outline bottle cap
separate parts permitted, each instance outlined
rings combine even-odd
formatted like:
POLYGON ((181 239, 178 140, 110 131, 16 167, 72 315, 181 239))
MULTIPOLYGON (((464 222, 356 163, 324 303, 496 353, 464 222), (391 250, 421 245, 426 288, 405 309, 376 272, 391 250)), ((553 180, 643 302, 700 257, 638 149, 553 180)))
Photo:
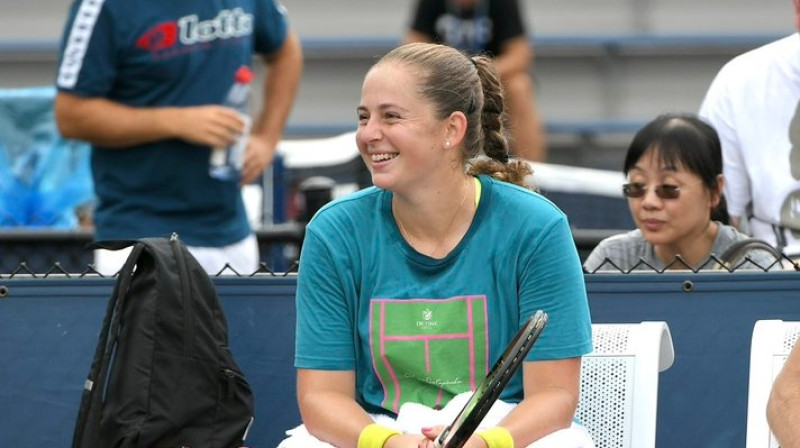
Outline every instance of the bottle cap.
POLYGON ((247 84, 251 82, 254 76, 252 70, 248 66, 242 65, 244 66, 239 67, 235 73, 234 78, 237 83, 247 84))

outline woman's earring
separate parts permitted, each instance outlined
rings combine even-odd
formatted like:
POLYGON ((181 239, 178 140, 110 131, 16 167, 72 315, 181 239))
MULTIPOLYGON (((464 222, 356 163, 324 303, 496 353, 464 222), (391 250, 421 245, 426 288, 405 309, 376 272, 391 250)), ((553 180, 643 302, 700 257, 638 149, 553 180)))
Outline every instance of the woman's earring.
POLYGON ((450 141, 446 141, 445 143, 445 147, 448 148, 450 147, 450 141))

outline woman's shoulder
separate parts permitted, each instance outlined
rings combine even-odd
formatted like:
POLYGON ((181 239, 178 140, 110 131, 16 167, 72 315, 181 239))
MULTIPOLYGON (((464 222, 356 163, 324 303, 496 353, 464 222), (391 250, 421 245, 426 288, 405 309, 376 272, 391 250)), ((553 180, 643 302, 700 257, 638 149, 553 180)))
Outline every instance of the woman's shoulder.
POLYGON ((730 225, 717 222, 719 230, 718 231, 716 250, 723 250, 735 243, 739 243, 748 240, 753 240, 753 238, 730 225))
POLYGON ((734 241, 739 241, 750 238, 747 235, 741 232, 736 228, 730 225, 717 221, 715 221, 719 227, 718 231, 721 237, 727 240, 734 241))
POLYGON ((606 260, 618 267, 626 267, 631 260, 638 259, 644 252, 646 242, 638 228, 621 234, 611 236, 601 240, 588 256, 584 264, 585 268, 590 272, 600 269, 612 269, 615 267, 607 263, 603 265, 606 260))
POLYGON ((740 54, 728 61, 719 72, 733 80, 750 79, 754 77, 759 77, 766 80, 762 75, 773 73, 768 70, 764 70, 764 67, 776 67, 786 65, 790 60, 786 54, 795 54, 800 47, 800 41, 796 32, 790 35, 767 43, 761 46, 740 54), (758 70, 753 68, 758 66, 758 70))
POLYGON ((597 247, 606 249, 613 248, 626 248, 635 246, 638 247, 644 244, 645 241, 641 232, 639 229, 635 229, 619 234, 610 236, 600 241, 597 247))
POLYGON ((527 211, 532 214, 539 215, 543 213, 552 213, 553 215, 564 216, 563 211, 545 196, 536 190, 496 179, 486 175, 480 175, 484 188, 490 188, 493 196, 495 196, 499 199, 498 203, 505 204, 507 207, 516 209, 520 213, 527 211))

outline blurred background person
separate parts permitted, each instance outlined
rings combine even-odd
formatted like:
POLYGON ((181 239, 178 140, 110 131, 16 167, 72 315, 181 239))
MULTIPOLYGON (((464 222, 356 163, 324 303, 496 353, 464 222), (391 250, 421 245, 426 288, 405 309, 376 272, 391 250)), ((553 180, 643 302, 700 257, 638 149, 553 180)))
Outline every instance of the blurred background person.
MULTIPOLYGON (((57 76, 56 118, 61 135, 92 143, 92 172, 98 200, 94 218, 96 240, 123 240, 177 234, 209 273, 219 273, 227 263, 240 273, 254 273, 260 265, 258 243, 248 221, 241 193, 241 185, 253 182, 272 161, 298 88, 302 65, 302 52, 298 38, 289 25, 285 9, 273 0, 166 2, 76 0, 72 5, 63 36, 57 76), (242 67, 250 67, 253 52, 264 55, 267 67, 262 110, 254 121, 240 176, 226 181, 210 177, 209 164, 211 148, 225 148, 246 131, 243 117, 233 108, 221 106, 234 83, 235 73, 242 67)), ((112 275, 120 267, 125 255, 101 251, 96 254, 96 270, 112 275)))
POLYGON ((418 42, 434 42, 448 45, 471 54, 486 54, 493 58, 503 84, 507 106, 512 149, 516 156, 532 161, 543 162, 547 159, 545 129, 537 109, 535 99, 535 86, 530 71, 533 64, 533 49, 528 39, 526 28, 522 20, 521 7, 517 0, 417 0, 411 23, 405 37, 405 43, 418 42))
MULTIPOLYGON (((628 181, 623 187, 637 230, 603 239, 585 260, 584 267, 589 272, 612 271, 682 269, 717 269, 721 265, 710 259, 711 255, 720 256, 733 244, 749 238, 728 224, 723 193, 722 158, 719 139, 714 129, 693 115, 667 114, 656 118, 642 128, 633 138, 625 158, 623 172, 628 181), (686 264, 675 260, 679 255, 686 264)), ((748 256, 762 268, 771 267, 777 260, 765 250, 751 249, 730 263, 734 268, 742 263, 744 255, 748 256)), ((759 268, 751 263, 744 262, 741 268, 759 268)))
MULTIPOLYGON (((790 257, 800 257, 800 33, 793 34, 738 56, 723 66, 709 87, 698 114, 715 127, 721 139, 729 210, 733 224, 756 237, 767 241, 790 257)), ((795 25, 800 30, 800 0, 793 0, 795 25)))

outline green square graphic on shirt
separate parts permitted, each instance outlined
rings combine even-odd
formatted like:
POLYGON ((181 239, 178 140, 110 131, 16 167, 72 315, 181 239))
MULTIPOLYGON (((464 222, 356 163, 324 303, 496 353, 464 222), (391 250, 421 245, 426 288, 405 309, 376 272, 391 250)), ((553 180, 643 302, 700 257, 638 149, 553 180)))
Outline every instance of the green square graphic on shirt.
POLYGON ((488 371, 488 334, 486 300, 484 296, 460 296, 446 299, 375 299, 371 300, 370 325, 370 346, 375 372, 383 388, 384 394, 383 406, 397 412, 401 403, 414 402, 433 407, 441 407, 458 393, 474 390, 488 371))

